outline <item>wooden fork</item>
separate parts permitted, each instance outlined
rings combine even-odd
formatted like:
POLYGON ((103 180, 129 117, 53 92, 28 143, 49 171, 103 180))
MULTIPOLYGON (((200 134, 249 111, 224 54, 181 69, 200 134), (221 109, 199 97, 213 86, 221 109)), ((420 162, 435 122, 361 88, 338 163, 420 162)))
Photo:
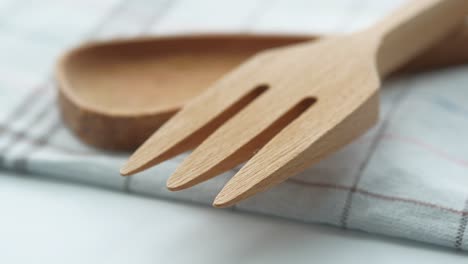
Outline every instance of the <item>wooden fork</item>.
POLYGON ((167 185, 170 190, 181 190, 207 180, 248 160, 242 168, 224 187, 213 202, 215 207, 229 206, 281 182, 312 165, 364 133, 377 122, 379 105, 378 94, 380 79, 447 36, 463 21, 468 10, 468 0, 414 0, 382 22, 367 30, 346 36, 330 38, 318 42, 301 44, 270 50, 256 55, 215 83, 210 88, 187 105, 148 139, 130 158, 121 170, 121 175, 129 175, 143 170, 190 149, 197 147, 178 168, 169 179, 167 185))

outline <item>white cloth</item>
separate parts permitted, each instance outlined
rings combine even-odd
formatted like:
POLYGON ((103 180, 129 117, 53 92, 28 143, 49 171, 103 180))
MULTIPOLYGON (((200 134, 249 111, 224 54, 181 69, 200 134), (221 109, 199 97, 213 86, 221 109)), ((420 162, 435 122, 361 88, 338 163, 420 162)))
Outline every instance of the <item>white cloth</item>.
MULTIPOLYGON (((57 56, 71 46, 88 39, 103 39, 144 34, 165 34, 202 31, 232 31, 324 33, 348 32, 369 25, 403 1, 341 0, 317 1, 295 0, 220 1, 170 0, 147 1, 143 0, 68 1, 50 0, 35 2, 20 0, 0 0, 0 165, 5 168, 30 172, 63 180, 95 185, 131 193, 208 204, 234 172, 229 172, 188 190, 174 193, 166 190, 165 181, 184 156, 177 157, 131 178, 119 177, 118 170, 128 155, 107 153, 90 148, 77 141, 63 125, 58 115, 55 100, 55 89, 50 73, 57 56)), ((468 112, 467 100, 468 67, 460 67, 396 78, 385 83, 382 93, 381 122, 364 136, 326 160, 270 190, 237 205, 233 209, 287 218, 310 223, 321 223, 421 241, 464 250, 468 249, 468 234, 465 230, 468 220, 468 112)))

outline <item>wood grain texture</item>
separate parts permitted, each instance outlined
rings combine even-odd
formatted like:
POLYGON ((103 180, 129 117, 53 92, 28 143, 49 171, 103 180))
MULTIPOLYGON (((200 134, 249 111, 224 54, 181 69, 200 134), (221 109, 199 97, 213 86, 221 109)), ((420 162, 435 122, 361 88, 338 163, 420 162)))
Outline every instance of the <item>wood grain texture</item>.
MULTIPOLYGON (((194 35, 167 37, 142 38, 88 44, 68 52, 56 69, 59 88, 59 102, 64 122, 79 138, 88 144, 105 150, 122 151, 134 150, 165 122, 177 112, 188 101, 203 91, 213 82, 255 53, 271 48, 318 39, 320 36, 290 35, 247 35, 225 34, 227 35, 194 35), (176 58, 186 54, 197 53, 196 46, 202 46, 204 52, 198 52, 199 58, 187 61, 175 59, 173 72, 166 69, 161 71, 163 65, 159 58, 164 55, 176 58), (217 56, 217 61, 224 64, 215 70, 204 63, 217 56), (245 47, 238 51, 235 60, 225 46, 245 47), (153 102, 152 98, 169 101, 172 105, 168 108, 153 102), (177 90, 189 90, 182 97, 172 93, 173 86, 177 90), (119 97, 108 101, 106 95, 113 94, 119 97), (181 84, 176 77, 182 74, 179 69, 184 68, 181 84), (115 83, 119 84, 120 92, 114 94, 115 83), (110 64, 121 69, 109 72, 110 64), (112 60, 108 60, 109 50, 113 50, 112 60), (167 46, 178 48, 166 53, 167 46), (124 70, 129 68, 135 68, 129 73, 124 70), (148 79, 153 75, 155 84, 148 79), (95 59, 82 59, 89 56, 95 59), (159 79, 168 81, 160 83, 159 79), (144 48, 151 45, 152 49, 144 48), (197 76, 206 76, 202 79, 197 76)), ((454 35, 445 39, 433 48, 414 59, 399 71, 419 71, 468 63, 468 26, 464 25, 454 35)))
POLYGON ((130 151, 135 149, 187 102, 209 86, 214 81, 252 55, 262 50, 308 40, 314 37, 298 36, 215 35, 190 35, 186 36, 145 38, 86 44, 65 54, 57 65, 56 74, 59 87, 59 103, 63 118, 68 127, 85 142, 94 146, 108 150, 130 151))
POLYGON ((370 29, 347 36, 326 38, 314 43, 303 43, 269 50, 258 53, 216 82, 207 90, 194 99, 150 137, 130 158, 121 171, 124 176, 143 170, 185 150, 187 146, 198 146, 176 170, 167 183, 169 190, 179 190, 193 186, 235 166, 246 159, 250 159, 226 185, 215 200, 214 206, 221 207, 229 206, 258 192, 263 191, 303 170, 340 148, 368 130, 378 120, 378 89, 382 78, 430 48, 454 31, 464 19, 468 6, 468 2, 460 0, 426 0, 411 2, 397 12, 370 29), (226 110, 230 109, 259 86, 269 87, 262 94, 235 113, 226 114, 226 110), (304 100, 313 100, 313 104, 301 109, 302 113, 296 113, 293 120, 277 122, 304 100))

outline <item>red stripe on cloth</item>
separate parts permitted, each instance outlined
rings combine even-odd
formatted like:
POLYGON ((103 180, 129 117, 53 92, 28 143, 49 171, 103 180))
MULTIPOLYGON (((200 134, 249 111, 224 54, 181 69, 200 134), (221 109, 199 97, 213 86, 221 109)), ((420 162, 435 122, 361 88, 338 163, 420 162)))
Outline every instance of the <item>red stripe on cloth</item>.
POLYGON ((353 188, 349 186, 333 184, 329 183, 313 182, 309 182, 297 179, 291 178, 287 182, 304 186, 307 186, 315 188, 332 189, 346 191, 353 191, 362 195, 382 200, 394 202, 399 202, 417 205, 419 206, 432 208, 464 216, 468 216, 468 211, 459 210, 427 202, 414 199, 385 195, 373 192, 359 188, 353 188))
POLYGON ((427 151, 436 155, 440 158, 444 160, 449 161, 453 163, 462 167, 468 168, 468 160, 460 158, 450 154, 444 150, 440 148, 430 144, 420 139, 411 137, 399 135, 394 133, 387 133, 382 136, 382 139, 391 140, 395 140, 411 144, 416 146, 427 151))

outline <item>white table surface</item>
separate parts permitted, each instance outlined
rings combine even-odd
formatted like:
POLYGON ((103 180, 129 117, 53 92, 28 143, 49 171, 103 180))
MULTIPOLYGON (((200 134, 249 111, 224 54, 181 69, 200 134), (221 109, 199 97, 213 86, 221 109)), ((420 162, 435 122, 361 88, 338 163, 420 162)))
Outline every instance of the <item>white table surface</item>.
POLYGON ((130 195, 79 185, 36 178, 32 175, 23 175, 0 171, 0 263, 190 263, 358 263, 463 263, 467 263, 468 256, 451 250, 403 240, 380 237, 318 225, 309 225, 288 221, 238 213, 130 195))

